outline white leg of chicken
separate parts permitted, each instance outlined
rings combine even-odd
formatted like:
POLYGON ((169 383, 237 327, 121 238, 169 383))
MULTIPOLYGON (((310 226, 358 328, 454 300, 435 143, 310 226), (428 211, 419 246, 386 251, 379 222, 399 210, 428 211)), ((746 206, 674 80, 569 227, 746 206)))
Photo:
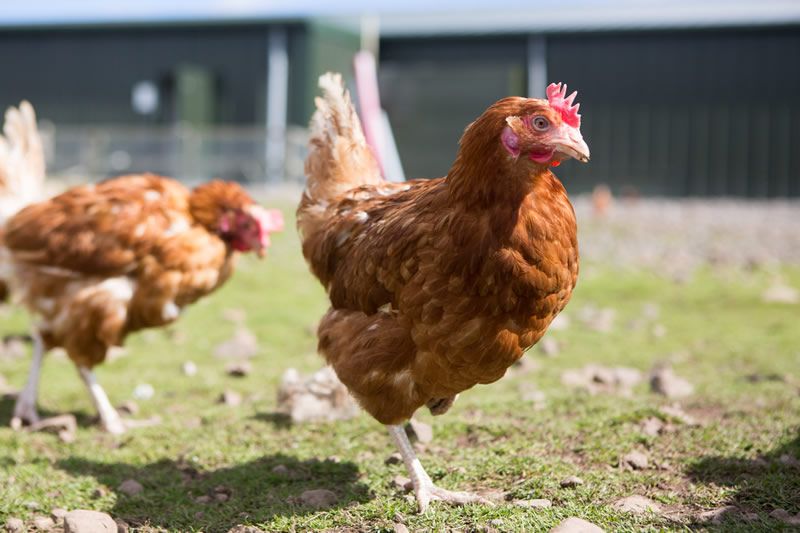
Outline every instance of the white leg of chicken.
POLYGON ((89 390, 91 397, 100 417, 101 423, 104 429, 110 433, 115 434, 119 434, 124 433, 126 428, 124 423, 116 409, 114 408, 104 390, 98 382, 93 371, 85 367, 78 367, 79 374, 89 390))
POLYGON ((424 514, 431 500, 437 500, 459 505, 474 503, 479 503, 487 505, 493 505, 490 501, 478 495, 465 492, 452 491, 441 488, 434 484, 422 466, 414 451, 403 426, 399 425, 391 425, 387 427, 391 436, 400 452, 411 479, 420 512, 424 514))
POLYGON ((34 330, 31 334, 33 341, 33 357, 26 385, 17 397, 11 421, 11 427, 16 430, 20 429, 24 423, 33 424, 39 422, 39 418, 36 406, 37 405, 38 387, 43 359, 45 353, 44 344, 38 332, 34 330))

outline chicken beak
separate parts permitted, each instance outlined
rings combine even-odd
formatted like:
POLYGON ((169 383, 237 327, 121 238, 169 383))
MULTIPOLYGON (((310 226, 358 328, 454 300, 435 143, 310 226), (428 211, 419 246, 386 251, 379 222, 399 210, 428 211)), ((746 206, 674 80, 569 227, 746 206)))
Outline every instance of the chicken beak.
POLYGON ((590 160, 590 151, 588 146, 584 140, 578 128, 563 124, 560 128, 558 134, 552 143, 555 147, 557 152, 567 157, 573 158, 581 162, 585 163, 590 160))
POLYGON ((270 237, 270 233, 284 230, 284 223, 282 215, 280 211, 272 209, 266 209, 254 203, 248 210, 250 214, 256 222, 258 227, 257 235, 255 237, 253 245, 253 249, 259 258, 264 258, 271 243, 270 237))

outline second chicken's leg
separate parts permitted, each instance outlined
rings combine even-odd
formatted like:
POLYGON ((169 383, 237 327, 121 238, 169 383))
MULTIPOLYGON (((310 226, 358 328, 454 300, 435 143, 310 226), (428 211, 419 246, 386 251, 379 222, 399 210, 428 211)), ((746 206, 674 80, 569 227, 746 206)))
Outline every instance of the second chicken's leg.
POLYGON ((104 390, 98 382, 94 373, 91 369, 84 367, 78 367, 78 370, 92 397, 93 402, 98 412, 103 428, 110 433, 115 434, 120 434, 125 432, 125 425, 116 409, 114 408, 104 390))
POLYGON ((19 394, 16 401, 11 422, 11 427, 16 430, 20 429, 24 423, 34 424, 39 421, 39 418, 36 407, 38 392, 38 387, 43 359, 45 351, 43 342, 41 337, 37 331, 32 331, 33 345, 33 354, 31 366, 29 373, 28 379, 24 388, 19 394))
POLYGON ((388 429, 402 457, 411 478, 420 512, 424 514, 431 500, 439 500, 458 505, 477 503, 492 505, 490 501, 476 494, 447 490, 434 485, 432 481, 422 466, 413 449, 403 426, 399 425, 389 425, 388 429))

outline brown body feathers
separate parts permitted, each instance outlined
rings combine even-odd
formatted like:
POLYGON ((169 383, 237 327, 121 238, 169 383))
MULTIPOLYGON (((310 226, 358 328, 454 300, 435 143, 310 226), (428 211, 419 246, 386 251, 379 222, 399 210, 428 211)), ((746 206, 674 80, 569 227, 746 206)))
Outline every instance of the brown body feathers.
POLYGON ((128 332, 163 325, 177 319, 182 308, 219 287, 232 274, 235 252, 217 233, 216 219, 224 209, 248 206, 254 202, 238 185, 218 182, 199 187, 192 192, 176 181, 153 175, 134 175, 113 179, 100 184, 75 187, 47 201, 29 206, 10 219, 5 229, 4 248, 11 261, 20 298, 37 317, 37 326, 47 347, 63 346, 77 364, 90 368, 104 359, 108 346, 121 344, 128 332))
POLYGON ((381 180, 350 103, 334 76, 320 81, 326 95, 312 122, 312 141, 307 167, 309 185, 298 210, 298 224, 303 240, 303 252, 312 270, 328 290, 332 306, 319 325, 319 348, 345 384, 368 412, 384 424, 396 424, 410 417, 418 407, 443 401, 477 384, 497 381, 541 336, 569 299, 579 273, 575 217, 563 187, 546 166, 511 160, 498 141, 507 117, 542 104, 539 100, 508 98, 489 108, 464 134, 458 156, 446 178, 396 183, 381 180))

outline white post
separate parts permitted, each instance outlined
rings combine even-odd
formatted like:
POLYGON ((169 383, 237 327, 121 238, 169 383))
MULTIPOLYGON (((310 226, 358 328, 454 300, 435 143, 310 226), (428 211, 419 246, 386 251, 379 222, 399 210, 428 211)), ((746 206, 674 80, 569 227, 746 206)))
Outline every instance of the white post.
POLYGON ((267 83, 266 106, 266 138, 265 157, 267 181, 273 183, 283 181, 285 169, 289 72, 286 29, 282 27, 274 27, 269 30, 267 42, 267 83))
POLYGON ((528 86, 527 88, 528 96, 532 98, 545 98, 545 90, 548 83, 546 39, 544 35, 529 35, 527 48, 528 86))

